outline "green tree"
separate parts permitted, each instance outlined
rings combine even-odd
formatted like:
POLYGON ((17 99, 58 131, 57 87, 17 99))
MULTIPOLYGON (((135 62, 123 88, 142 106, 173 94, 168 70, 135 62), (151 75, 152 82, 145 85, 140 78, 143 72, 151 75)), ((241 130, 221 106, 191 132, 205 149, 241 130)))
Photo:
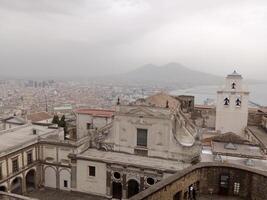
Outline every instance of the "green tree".
POLYGON ((63 115, 60 120, 58 124, 59 126, 65 128, 66 127, 65 116, 66 115, 63 115))
POLYGON ((52 122, 54 124, 59 124, 60 120, 59 122, 59 118, 58 115, 54 115, 52 122))

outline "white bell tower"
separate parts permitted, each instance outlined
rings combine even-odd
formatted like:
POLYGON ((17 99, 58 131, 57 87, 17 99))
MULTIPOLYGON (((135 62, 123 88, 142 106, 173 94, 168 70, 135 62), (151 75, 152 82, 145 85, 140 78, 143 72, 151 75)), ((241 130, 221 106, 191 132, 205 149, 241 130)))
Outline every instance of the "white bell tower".
POLYGON ((220 133, 232 132, 242 136, 245 128, 247 126, 248 116, 248 111, 249 91, 244 88, 242 76, 235 71, 233 73, 227 76, 225 80, 225 84, 221 90, 217 91, 216 119, 216 130, 222 132, 220 133))

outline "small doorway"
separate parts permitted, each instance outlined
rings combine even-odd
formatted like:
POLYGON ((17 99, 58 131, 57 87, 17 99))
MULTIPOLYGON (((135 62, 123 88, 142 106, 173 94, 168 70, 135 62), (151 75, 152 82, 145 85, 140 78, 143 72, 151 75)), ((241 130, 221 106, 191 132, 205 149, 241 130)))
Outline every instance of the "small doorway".
POLYGON ((122 197, 122 185, 121 183, 113 182, 112 185, 112 198, 117 199, 121 199, 122 197))
POLYGON ((20 177, 18 177, 14 179, 11 184, 11 193, 20 194, 22 194, 22 178, 20 177))
POLYGON ((173 196, 173 200, 182 200, 182 192, 180 191, 178 192, 173 196))
POLYGON ((131 179, 133 180, 129 180, 128 183, 128 198, 129 198, 139 193, 139 183, 135 180, 131 179))
POLYGON ((34 171, 33 169, 29 171, 26 176, 26 188, 27 192, 33 191, 35 188, 35 169, 34 171))

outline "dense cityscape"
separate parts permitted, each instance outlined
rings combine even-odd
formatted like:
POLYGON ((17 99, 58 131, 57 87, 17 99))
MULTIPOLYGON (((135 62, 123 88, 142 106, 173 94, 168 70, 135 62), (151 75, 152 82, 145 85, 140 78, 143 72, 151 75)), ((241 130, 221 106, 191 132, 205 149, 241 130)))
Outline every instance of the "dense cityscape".
POLYGON ((267 57, 267 0, 261 0, 163 0, 4 0, 0 1, 0 200, 267 200, 267 57))

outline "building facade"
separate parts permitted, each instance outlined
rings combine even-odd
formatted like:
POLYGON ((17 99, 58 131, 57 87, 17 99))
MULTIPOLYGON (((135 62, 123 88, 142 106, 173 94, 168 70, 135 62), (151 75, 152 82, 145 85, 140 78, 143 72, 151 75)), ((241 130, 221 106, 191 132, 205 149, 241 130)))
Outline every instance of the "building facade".
POLYGON ((246 89, 244 85, 242 76, 235 72, 226 77, 225 84, 222 89, 217 92, 216 116, 216 131, 223 133, 229 132, 233 132, 240 135, 243 135, 248 121, 248 109, 249 93, 246 89))

